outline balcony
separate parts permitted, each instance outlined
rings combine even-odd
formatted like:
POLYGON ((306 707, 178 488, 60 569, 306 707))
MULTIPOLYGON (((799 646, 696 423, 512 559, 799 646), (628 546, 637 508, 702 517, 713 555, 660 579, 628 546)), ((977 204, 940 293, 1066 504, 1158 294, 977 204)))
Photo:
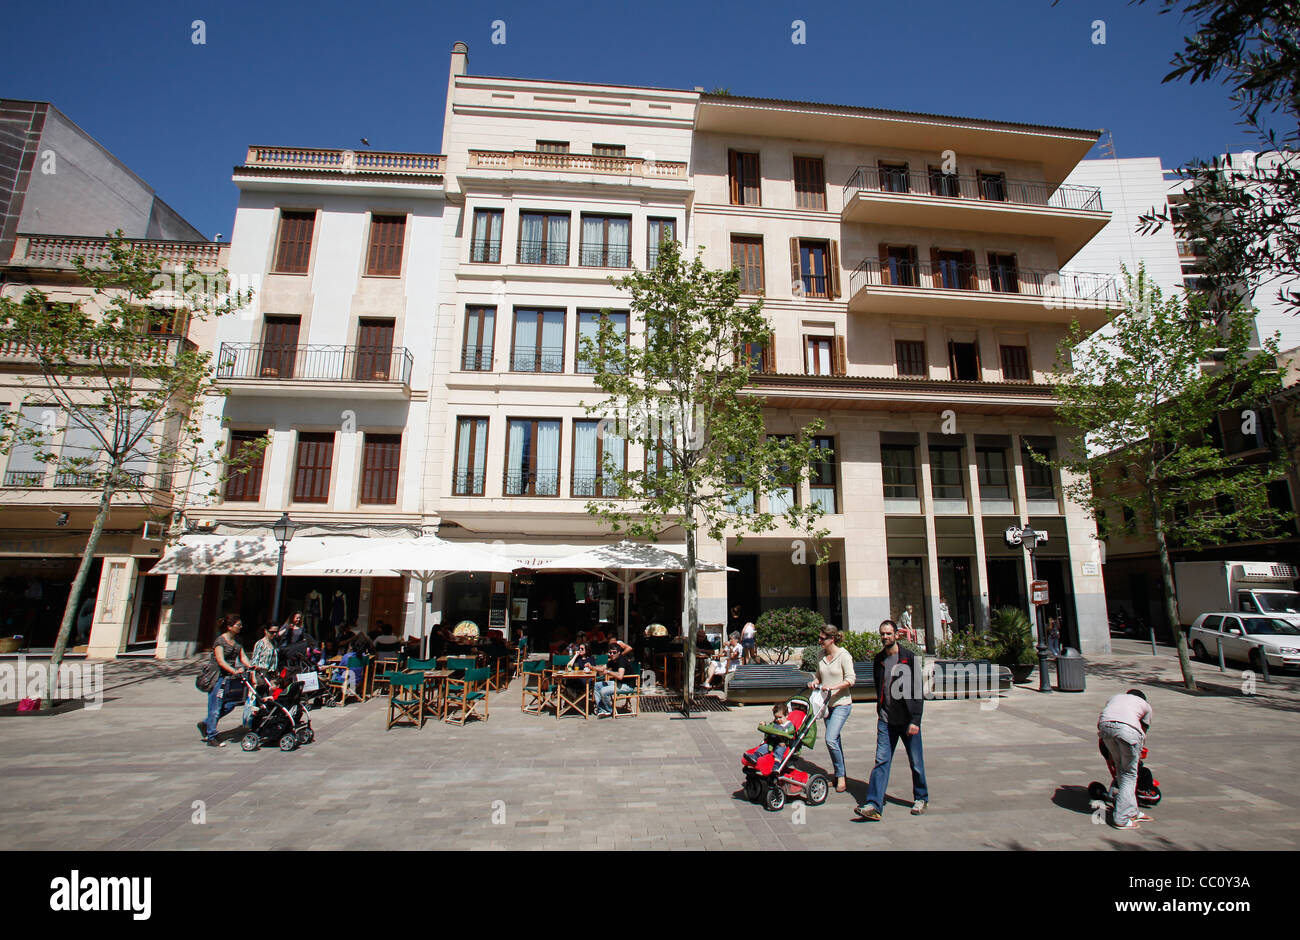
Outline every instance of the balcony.
POLYGON ((859 166, 844 188, 843 222, 866 224, 912 226, 1004 234, 1050 237, 1056 242, 1058 259, 1063 265, 1108 224, 1110 216, 1103 208, 1099 188, 1062 185, 1054 188, 1041 181, 1014 179, 992 174, 943 174, 896 168, 859 166))
MULTIPOLYGON (((12 264, 66 271, 75 270, 74 259, 83 256, 88 267, 101 268, 108 266, 111 239, 104 237, 88 237, 29 235, 20 234, 16 240, 12 264)), ((170 241, 142 239, 123 239, 127 246, 155 252, 169 265, 182 265, 191 261, 200 269, 216 269, 220 267, 220 254, 227 246, 219 243, 170 241)))
POLYGON ((217 362, 216 380, 236 391, 304 396, 346 398, 360 395, 370 398, 409 398, 413 356, 405 347, 314 345, 292 346, 257 343, 222 343, 217 362))
POLYGON ((958 408, 961 414, 1049 416, 1053 415, 1059 403, 1054 385, 1041 383, 970 381, 857 375, 829 376, 781 373, 753 374, 745 394, 761 397, 769 407, 817 411, 850 411, 912 413, 932 413, 949 408, 958 408))
POLYGON ((850 277, 849 310, 855 312, 888 312, 975 318, 1003 318, 1067 323, 1077 318, 1082 324, 1096 329, 1108 321, 1109 312, 1119 308, 1119 294, 1115 279, 1112 275, 1027 269, 1000 265, 888 261, 883 266, 878 259, 866 259, 855 268, 850 277))
POLYGON ((503 479, 505 496, 557 496, 559 492, 559 470, 539 471, 506 470, 503 479))
POLYGON ((468 168, 472 170, 480 169, 508 171, 536 171, 586 174, 648 180, 683 181, 687 179, 687 165, 681 162, 657 161, 626 157, 563 153, 514 151, 510 152, 470 150, 468 168))
POLYGON ((425 176, 439 177, 444 173, 446 157, 442 155, 418 153, 254 146, 249 148, 245 166, 237 169, 269 169, 323 171, 345 175, 425 176))
MULTIPOLYGON (((115 373, 125 371, 128 359, 134 362, 160 363, 172 360, 181 352, 193 352, 198 347, 187 338, 173 334, 152 334, 146 338, 141 337, 120 349, 116 349, 88 344, 79 350, 59 350, 56 358, 60 363, 66 358, 76 367, 84 359, 85 369, 79 371, 115 373)), ((0 364, 9 367, 30 367, 38 370, 43 368, 43 359, 40 347, 29 343, 26 337, 12 332, 0 332, 0 364)))

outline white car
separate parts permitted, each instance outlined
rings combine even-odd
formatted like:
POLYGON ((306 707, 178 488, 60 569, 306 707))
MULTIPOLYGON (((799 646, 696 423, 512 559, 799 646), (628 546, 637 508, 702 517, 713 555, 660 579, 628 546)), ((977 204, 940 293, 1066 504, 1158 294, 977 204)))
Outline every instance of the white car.
POLYGON ((1209 612, 1198 616, 1189 630, 1188 639, 1193 655, 1200 660, 1210 662, 1217 661, 1219 643, 1222 647, 1224 661, 1248 662, 1253 669, 1260 670, 1260 649, 1264 649, 1270 669, 1300 669, 1300 628, 1285 620, 1264 615, 1233 612, 1209 612))

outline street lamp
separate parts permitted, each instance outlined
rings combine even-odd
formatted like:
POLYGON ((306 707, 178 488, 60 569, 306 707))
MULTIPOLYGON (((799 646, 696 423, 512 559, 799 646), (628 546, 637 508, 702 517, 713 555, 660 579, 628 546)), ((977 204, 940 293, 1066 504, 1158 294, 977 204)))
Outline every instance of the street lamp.
POLYGON ((279 621, 284 562, 287 543, 293 536, 300 526, 291 520, 287 512, 283 514, 271 527, 272 532, 279 545, 278 560, 272 617, 270 621, 276 625, 279 621))
POLYGON ((1012 525, 1004 532, 1004 541, 1010 547, 1022 546, 1028 551, 1031 568, 1031 603, 1034 609, 1036 630, 1038 637, 1037 648, 1040 683, 1038 691, 1045 693, 1052 692, 1051 682, 1048 670, 1048 649, 1043 621, 1043 605, 1047 602, 1045 596, 1041 603, 1036 600, 1034 592, 1038 582, 1036 567, 1035 551, 1040 542, 1047 542, 1049 537, 1048 532, 1044 530, 1036 530, 1029 526, 1022 528, 1012 525))

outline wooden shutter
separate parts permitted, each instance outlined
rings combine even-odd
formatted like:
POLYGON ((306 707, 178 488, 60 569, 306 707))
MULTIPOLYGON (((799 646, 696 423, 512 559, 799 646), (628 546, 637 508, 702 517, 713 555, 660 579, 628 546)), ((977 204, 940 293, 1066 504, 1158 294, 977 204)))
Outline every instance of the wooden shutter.
POLYGON ((742 205, 739 154, 733 150, 728 150, 728 167, 730 203, 734 205, 742 205))
POLYGON ((790 240, 791 274, 791 291, 796 296, 804 296, 803 282, 801 269, 799 239, 792 236, 790 240))
POLYGON ((775 333, 770 331, 764 352, 763 363, 763 371, 766 373, 776 373, 775 340, 775 333))
POLYGON ((974 250, 963 250, 961 263, 962 268, 959 274, 959 282, 963 289, 970 290, 979 289, 978 274, 975 268, 976 262, 974 250))
POLYGON ((355 381, 386 381, 391 378, 392 354, 395 326, 393 320, 361 319, 358 326, 356 361, 354 377, 355 381))
POLYGON ((827 265, 829 292, 830 298, 839 298, 841 294, 839 251, 837 240, 830 240, 827 265))
POLYGON ((261 377, 272 378, 292 378, 294 374, 300 325, 300 317, 267 316, 264 323, 263 344, 259 373, 261 377))
POLYGON ((950 379, 956 379, 958 372, 956 362, 956 356, 955 343, 949 339, 948 344, 949 357, 950 375, 950 379))
POLYGON ((930 252, 930 258, 932 281, 933 286, 940 289, 944 286, 940 256, 940 250, 935 246, 931 246, 929 250, 930 252))
POLYGON ((308 269, 315 216, 315 211, 282 211, 281 215, 275 272, 280 273, 306 273, 308 269))
POLYGON ((879 246, 880 276, 880 284, 885 285, 889 285, 893 283, 891 276, 889 262, 889 247, 882 243, 879 246))
POLYGON ((334 433, 307 433, 299 432, 294 477, 293 498, 295 502, 328 503, 334 441, 334 433))
POLYGON ((395 276, 401 273, 406 217, 402 216, 386 216, 374 215, 371 220, 370 242, 367 269, 367 275, 395 276))
POLYGON ((365 434, 361 487, 359 502, 375 504, 395 504, 397 500, 398 476, 400 457, 401 435, 379 435, 365 434))
POLYGON ((846 338, 842 335, 837 335, 834 337, 832 359, 832 374, 838 376, 843 376, 847 375, 847 367, 846 338))
MULTIPOLYGON (((265 454, 264 449, 251 461, 247 472, 232 474, 227 481, 224 499, 228 501, 259 501, 265 454)), ((230 459, 239 459, 243 454, 244 450, 250 443, 263 437, 266 432, 246 431, 232 431, 229 450, 230 459)))
POLYGON ((761 205, 761 179, 759 169, 759 155, 755 153, 747 153, 742 155, 742 165, 744 181, 744 204, 757 206, 761 205))

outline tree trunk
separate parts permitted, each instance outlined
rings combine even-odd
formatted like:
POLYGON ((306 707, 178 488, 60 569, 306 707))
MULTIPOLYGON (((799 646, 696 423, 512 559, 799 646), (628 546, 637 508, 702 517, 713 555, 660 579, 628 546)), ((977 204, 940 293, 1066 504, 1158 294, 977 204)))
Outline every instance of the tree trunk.
POLYGON ((1189 690, 1196 690, 1197 685, 1193 674, 1185 635, 1180 625, 1177 609, 1175 587, 1163 523, 1156 500, 1152 497, 1153 526, 1160 563, 1165 613, 1173 632, 1185 687, 1189 690))
POLYGON ((696 647, 695 639, 699 628, 698 614, 697 534, 694 527, 689 527, 686 534, 687 576, 686 594, 687 612, 687 633, 683 645, 684 658, 683 667, 683 686, 684 704, 693 700, 696 647))
POLYGON ((53 707, 54 692, 57 688, 58 670, 66 649, 69 636, 81 605, 81 596, 88 578, 97 546, 105 526, 116 487, 118 469, 115 465, 110 470, 101 495, 94 523, 83 553, 80 565, 71 586, 55 645, 50 656, 48 696, 41 704, 42 710, 53 707))

